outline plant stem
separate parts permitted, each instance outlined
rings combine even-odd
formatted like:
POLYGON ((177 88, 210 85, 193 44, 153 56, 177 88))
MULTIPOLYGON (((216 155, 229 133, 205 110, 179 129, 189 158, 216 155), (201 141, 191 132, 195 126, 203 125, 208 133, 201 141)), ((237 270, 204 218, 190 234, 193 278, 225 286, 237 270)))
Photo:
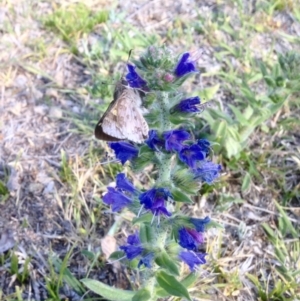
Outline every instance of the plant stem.
POLYGON ((162 132, 170 130, 172 127, 171 123, 169 120, 169 96, 168 92, 160 92, 158 95, 157 99, 160 105, 159 105, 161 110, 160 113, 160 117, 161 123, 160 127, 162 132))
MULTIPOLYGON (((161 122, 160 127, 162 132, 169 131, 172 127, 172 126, 169 120, 169 93, 167 92, 159 92, 158 95, 157 99, 159 103, 160 111, 160 118, 161 122)), ((159 174, 158 177, 157 182, 161 183, 168 182, 170 181, 171 171, 171 157, 162 153, 157 153, 157 156, 160 162, 159 174)))

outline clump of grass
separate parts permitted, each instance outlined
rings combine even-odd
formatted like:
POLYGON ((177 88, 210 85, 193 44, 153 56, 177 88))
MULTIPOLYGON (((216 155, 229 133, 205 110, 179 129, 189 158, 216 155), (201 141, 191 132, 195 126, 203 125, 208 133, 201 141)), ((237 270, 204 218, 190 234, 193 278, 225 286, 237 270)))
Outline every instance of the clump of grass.
POLYGON ((108 18, 108 11, 100 11, 93 13, 85 4, 81 3, 75 3, 77 4, 70 5, 65 8, 61 8, 57 9, 54 13, 47 16, 43 21, 45 27, 59 35, 63 40, 67 42, 71 42, 78 39, 83 33, 90 33, 94 28, 98 24, 106 22, 108 18))

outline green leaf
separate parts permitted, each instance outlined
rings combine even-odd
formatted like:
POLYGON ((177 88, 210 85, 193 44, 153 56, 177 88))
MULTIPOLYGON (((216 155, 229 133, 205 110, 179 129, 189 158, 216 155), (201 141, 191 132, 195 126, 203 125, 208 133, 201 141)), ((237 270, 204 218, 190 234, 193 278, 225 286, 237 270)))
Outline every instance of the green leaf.
POLYGON ((156 238, 154 231, 152 226, 148 224, 142 224, 141 223, 140 228, 139 236, 142 244, 145 243, 149 243, 151 244, 156 238))
POLYGON ((278 203, 274 200, 276 206, 278 210, 282 216, 282 218, 286 228, 294 238, 299 238, 299 235, 295 228, 293 226, 287 214, 286 213, 278 203))
POLYGON ((124 257, 124 252, 122 251, 116 251, 112 253, 109 257, 110 260, 119 260, 119 259, 124 257))
POLYGON ((156 264, 157 264, 161 267, 167 270, 171 273, 177 275, 179 275, 179 273, 177 265, 175 263, 174 259, 171 259, 169 255, 164 251, 162 251, 155 259, 156 264))
POLYGON ((188 196, 179 189, 175 188, 174 187, 171 191, 172 196, 175 201, 177 202, 181 202, 188 203, 192 204, 193 202, 188 196))
POLYGON ((247 171, 244 177, 241 189, 243 192, 247 190, 248 190, 249 187, 251 182, 251 177, 249 173, 247 171))
POLYGON ((242 125, 248 125, 249 123, 249 122, 245 117, 244 113, 242 113, 239 109, 234 106, 229 104, 229 106, 235 115, 237 121, 242 125))
POLYGON ((189 287, 196 281, 198 277, 196 273, 191 273, 185 277, 181 282, 182 285, 184 285, 184 287, 189 287))
POLYGON ((95 293, 109 300, 116 301, 131 301, 135 294, 135 292, 131 291, 118 289, 105 284, 99 281, 91 279, 82 279, 81 282, 89 289, 95 293))
POLYGON ((18 275, 18 267, 19 261, 18 263, 18 258, 14 252, 11 257, 11 258, 10 266, 11 274, 18 275))
POLYGON ((176 279, 174 276, 170 275, 163 271, 159 271, 156 276, 157 281, 158 283, 165 291, 174 296, 183 297, 189 300, 190 301, 192 301, 186 288, 178 281, 176 279))
POLYGON ((224 139, 227 135, 228 132, 227 131, 228 125, 227 127, 227 122, 224 120, 219 121, 221 122, 215 123, 214 129, 216 137, 219 138, 224 139))
POLYGON ((227 153, 228 158, 230 158, 239 154, 242 149, 240 142, 237 141, 230 137, 226 137, 228 138, 225 141, 225 146, 227 153))
POLYGON ((72 248, 68 253, 63 260, 60 259, 55 256, 51 260, 55 268, 59 271, 60 277, 62 279, 72 288, 76 291, 80 293, 82 293, 85 291, 82 285, 78 279, 74 276, 68 268, 67 266, 69 257, 72 252, 72 248))
POLYGON ((146 301, 151 299, 151 295, 149 291, 146 289, 142 289, 140 290, 136 293, 132 299, 132 301, 146 301))
POLYGON ((199 92, 200 97, 203 99, 207 100, 207 101, 212 99, 219 89, 220 85, 218 83, 217 85, 207 88, 206 88, 199 92))
POLYGON ((5 184, 0 180, 0 195, 6 196, 5 195, 9 194, 9 191, 5 184))
POLYGON ((276 87, 276 83, 274 79, 270 76, 264 76, 264 79, 266 83, 269 87, 274 88, 276 87))
POLYGON ((147 213, 137 218, 134 218, 132 222, 134 224, 146 223, 150 223, 153 217, 153 214, 147 213))
POLYGON ((206 229, 215 228, 219 229, 224 230, 224 226, 220 224, 215 221, 211 220, 206 226, 206 229))
POLYGON ((173 176, 173 183, 175 187, 177 187, 184 192, 191 195, 195 195, 198 191, 199 190, 199 186, 198 182, 193 179, 193 174, 186 169, 185 168, 183 169, 177 170, 175 174, 173 176))
MULTIPOLYGON (((185 287, 190 287, 198 278, 198 277, 196 273, 191 273, 185 277, 181 282, 181 284, 185 287)), ((168 297, 170 294, 165 290, 161 287, 158 287, 156 291, 156 295, 160 297, 168 297)))
POLYGON ((132 160, 132 166, 134 170, 138 171, 142 169, 150 163, 148 162, 150 162, 155 159, 155 153, 147 146, 145 145, 140 148, 140 149, 138 157, 134 158, 134 160, 132 160))
POLYGON ((276 243, 276 235, 272 228, 267 224, 265 223, 263 223, 262 226, 265 232, 265 233, 270 241, 274 244, 276 243))

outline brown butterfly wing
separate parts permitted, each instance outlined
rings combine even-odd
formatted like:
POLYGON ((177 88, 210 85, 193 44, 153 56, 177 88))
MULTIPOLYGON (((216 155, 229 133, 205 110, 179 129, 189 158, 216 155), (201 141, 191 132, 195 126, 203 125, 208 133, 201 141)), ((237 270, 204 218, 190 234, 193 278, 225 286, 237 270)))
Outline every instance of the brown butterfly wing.
POLYGON ((95 129, 94 133, 96 138, 101 140, 108 141, 116 141, 123 140, 116 137, 111 136, 107 134, 103 131, 103 125, 102 127, 103 121, 107 115, 114 106, 116 105, 117 99, 114 99, 110 104, 108 108, 99 121, 96 126, 95 129))
POLYGON ((109 107, 98 123, 95 129, 95 136, 99 139, 107 141, 118 141, 127 139, 137 143, 143 142, 148 136, 148 125, 144 118, 140 109, 141 99, 138 92, 119 83, 116 87, 114 95, 114 100, 109 107))
POLYGON ((122 124, 121 130, 123 134, 127 139, 137 143, 142 143, 148 136, 148 132, 149 130, 148 125, 144 118, 142 114, 141 107, 142 102, 140 96, 139 91, 135 90, 129 88, 124 91, 117 107, 118 124, 122 124))

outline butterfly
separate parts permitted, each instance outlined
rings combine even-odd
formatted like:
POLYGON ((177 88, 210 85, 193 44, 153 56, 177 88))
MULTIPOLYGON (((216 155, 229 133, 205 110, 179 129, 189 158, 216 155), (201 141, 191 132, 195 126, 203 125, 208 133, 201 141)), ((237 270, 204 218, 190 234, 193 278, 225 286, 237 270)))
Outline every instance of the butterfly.
POLYGON ((130 140, 136 143, 142 143, 148 136, 149 127, 143 116, 141 108, 142 100, 140 91, 136 89, 130 88, 126 80, 122 78, 116 85, 114 93, 114 98, 108 108, 95 127, 95 135, 97 139, 108 141, 130 140))

